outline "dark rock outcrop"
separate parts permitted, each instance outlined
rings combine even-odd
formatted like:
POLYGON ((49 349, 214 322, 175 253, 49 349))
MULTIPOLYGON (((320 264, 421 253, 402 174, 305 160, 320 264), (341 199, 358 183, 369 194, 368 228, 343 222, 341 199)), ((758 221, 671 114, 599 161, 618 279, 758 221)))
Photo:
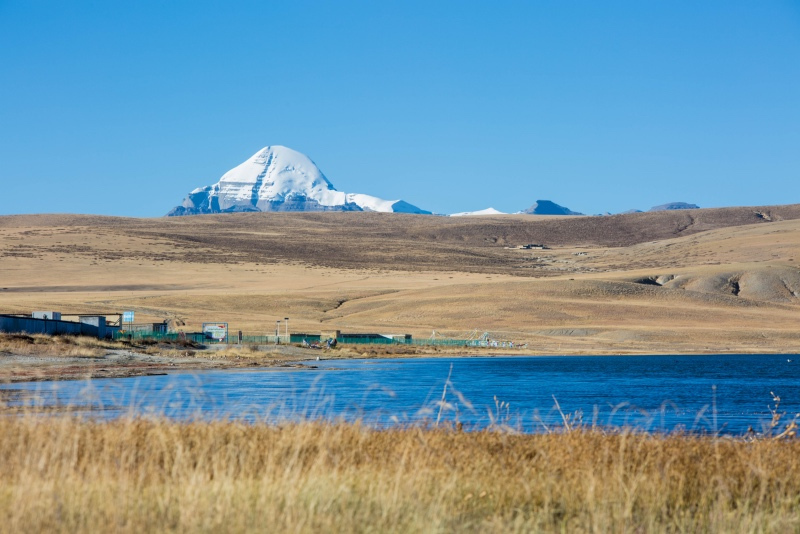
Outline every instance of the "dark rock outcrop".
POLYGON ((545 215, 584 215, 581 213, 572 211, 565 207, 548 200, 537 200, 531 207, 521 212, 526 214, 545 215))

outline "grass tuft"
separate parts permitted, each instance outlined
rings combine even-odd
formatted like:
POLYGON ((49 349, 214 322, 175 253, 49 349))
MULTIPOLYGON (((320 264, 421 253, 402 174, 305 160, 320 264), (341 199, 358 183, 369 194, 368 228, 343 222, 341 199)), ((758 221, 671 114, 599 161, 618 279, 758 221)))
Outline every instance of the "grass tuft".
POLYGON ((427 532, 432 531, 529 532, 651 532, 668 531, 783 532, 800 530, 800 443, 796 440, 738 440, 682 435, 665 436, 587 431, 534 435, 515 435, 489 431, 470 433, 412 427, 377 431, 357 424, 309 422, 276 426, 233 422, 174 422, 158 419, 124 419, 100 422, 70 417, 29 417, 0 417, 0 532, 39 531, 273 531, 427 532))

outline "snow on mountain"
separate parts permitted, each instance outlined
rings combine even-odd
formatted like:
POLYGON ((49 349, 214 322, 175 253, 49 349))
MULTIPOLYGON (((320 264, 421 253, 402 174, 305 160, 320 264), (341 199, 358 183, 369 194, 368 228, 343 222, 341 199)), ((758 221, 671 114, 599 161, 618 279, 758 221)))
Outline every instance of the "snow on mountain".
POLYGON ((169 216, 230 212, 261 211, 368 211, 431 214, 402 200, 386 200, 363 194, 349 194, 338 191, 322 173, 313 161, 303 154, 286 147, 276 145, 263 148, 246 161, 224 174, 216 184, 195 189, 184 200, 182 204, 169 212, 169 216))
POLYGON ((463 212, 450 214, 451 217, 470 216, 500 215, 504 215, 507 213, 501 212, 491 207, 486 209, 470 212, 463 212))

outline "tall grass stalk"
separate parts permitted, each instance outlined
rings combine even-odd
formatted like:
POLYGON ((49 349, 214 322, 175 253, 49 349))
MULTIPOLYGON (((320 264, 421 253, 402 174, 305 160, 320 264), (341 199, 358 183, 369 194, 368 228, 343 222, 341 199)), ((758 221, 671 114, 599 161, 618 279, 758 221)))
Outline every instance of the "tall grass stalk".
POLYGON ((0 417, 0 532, 109 532, 245 532, 249 531, 430 532, 448 531, 501 532, 787 532, 800 530, 800 440, 734 440, 683 435, 664 436, 579 430, 536 435, 517 435, 489 431, 469 433, 416 427, 375 430, 357 424, 310 422, 277 426, 231 422, 174 422, 162 419, 132 418, 101 422, 74 417, 0 417))

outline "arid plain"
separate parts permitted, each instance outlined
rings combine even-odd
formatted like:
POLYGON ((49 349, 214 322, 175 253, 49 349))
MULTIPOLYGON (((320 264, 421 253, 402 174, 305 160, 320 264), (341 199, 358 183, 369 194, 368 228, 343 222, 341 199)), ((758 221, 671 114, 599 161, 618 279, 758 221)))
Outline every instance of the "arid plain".
POLYGON ((135 310, 137 322, 169 321, 172 327, 197 332, 205 321, 228 321, 231 330, 254 334, 274 334, 276 321, 290 317, 290 331, 316 333, 337 329, 346 332, 409 333, 420 339, 436 335, 461 339, 488 331, 493 338, 528 345, 521 352, 533 354, 800 352, 800 205, 671 211, 590 217, 547 217, 519 215, 459 218, 371 213, 249 213, 173 218, 138 219, 75 215, 0 216, 0 313, 29 313, 33 310, 54 310, 66 313, 114 313, 135 310), (547 250, 522 250, 513 247, 532 243, 545 244, 547 250))

